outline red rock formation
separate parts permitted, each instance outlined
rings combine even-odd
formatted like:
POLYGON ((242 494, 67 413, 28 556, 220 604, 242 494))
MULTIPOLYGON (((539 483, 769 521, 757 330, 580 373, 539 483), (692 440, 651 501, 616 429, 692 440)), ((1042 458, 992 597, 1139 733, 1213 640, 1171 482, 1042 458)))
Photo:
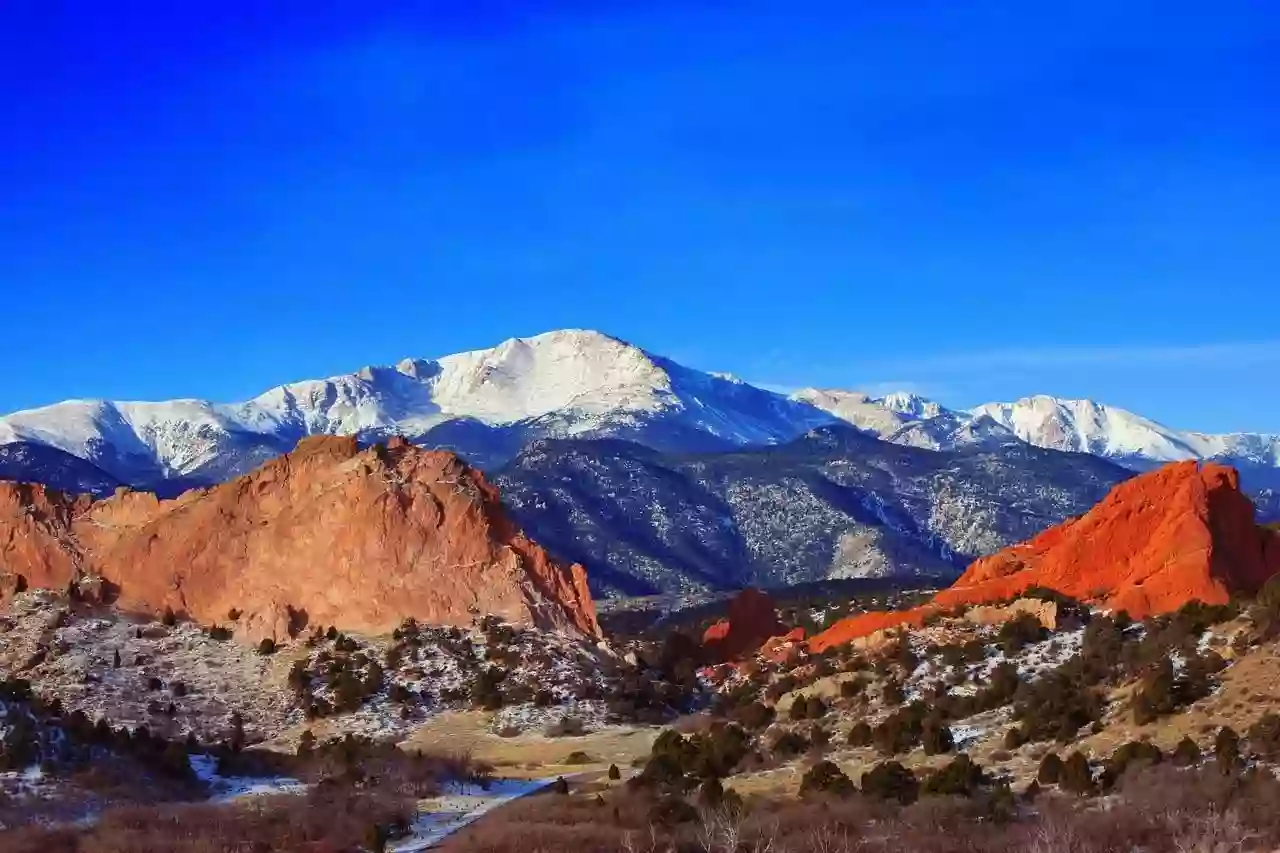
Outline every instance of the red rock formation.
MULTIPOLYGON (((929 612, 961 605, 1009 599, 1031 587, 1046 587, 1111 610, 1125 610, 1135 617, 1174 611, 1193 598, 1211 604, 1226 603, 1233 592, 1253 592, 1280 569, 1280 539, 1254 523, 1254 505, 1240 490, 1237 471, 1219 464, 1176 463, 1120 484, 1085 516, 1052 528, 1036 538, 974 562, 953 586, 939 593, 929 605, 899 614, 878 614, 885 623, 919 623, 929 612)), ((812 640, 811 647, 822 650, 884 627, 868 615, 842 621, 812 640)))
POLYGON ((353 439, 324 437, 304 440, 293 453, 271 461, 246 476, 211 489, 190 491, 171 501, 131 491, 99 502, 67 498, 38 486, 0 483, 0 570, 23 575, 30 586, 65 587, 74 575, 99 574, 119 587, 119 606, 155 612, 170 607, 206 623, 224 621, 231 608, 242 612, 240 635, 281 637, 304 616, 312 625, 335 625, 355 631, 387 632, 408 615, 427 623, 467 625, 478 614, 496 614, 509 621, 597 636, 600 632, 582 567, 561 565, 514 527, 502 510, 494 487, 451 453, 417 449, 402 441, 361 451, 353 439))
POLYGON ((773 600, 766 594, 756 589, 744 589, 730 602, 727 618, 714 624, 706 630, 703 636, 703 643, 708 659, 719 662, 734 660, 758 649, 769 638, 785 634, 788 629, 779 622, 773 600))

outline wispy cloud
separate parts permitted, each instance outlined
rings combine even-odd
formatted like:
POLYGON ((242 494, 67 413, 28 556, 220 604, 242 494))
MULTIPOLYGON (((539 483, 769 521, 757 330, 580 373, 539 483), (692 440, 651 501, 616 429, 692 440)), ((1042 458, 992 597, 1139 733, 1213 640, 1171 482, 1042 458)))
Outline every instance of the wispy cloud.
POLYGON ((1043 367, 1103 366, 1250 365, 1280 363, 1280 340, 1182 345, 1128 345, 1077 347, 1015 348, 957 352, 858 365, 859 371, 865 374, 906 374, 953 373, 1008 368, 1043 367))

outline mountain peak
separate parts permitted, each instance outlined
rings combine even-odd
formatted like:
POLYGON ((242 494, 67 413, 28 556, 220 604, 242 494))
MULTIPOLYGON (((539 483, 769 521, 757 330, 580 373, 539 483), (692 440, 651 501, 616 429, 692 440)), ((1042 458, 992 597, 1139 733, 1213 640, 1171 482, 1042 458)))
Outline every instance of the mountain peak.
POLYGON ((891 410, 917 418, 932 418, 937 417, 943 413, 944 409, 939 403, 912 392, 893 392, 878 400, 883 405, 891 410))

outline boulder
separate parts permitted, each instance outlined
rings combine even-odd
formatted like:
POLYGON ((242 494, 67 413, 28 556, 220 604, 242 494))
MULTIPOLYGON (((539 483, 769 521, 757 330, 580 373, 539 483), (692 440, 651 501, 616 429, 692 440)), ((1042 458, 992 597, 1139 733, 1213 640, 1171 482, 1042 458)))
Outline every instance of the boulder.
POLYGON ((977 625, 997 625, 1011 620, 1023 614, 1029 614, 1035 617, 1043 627, 1051 631, 1056 630, 1058 625, 1058 606, 1056 602, 1030 598, 1020 598, 1007 605, 981 605, 970 608, 964 615, 964 620, 977 625))

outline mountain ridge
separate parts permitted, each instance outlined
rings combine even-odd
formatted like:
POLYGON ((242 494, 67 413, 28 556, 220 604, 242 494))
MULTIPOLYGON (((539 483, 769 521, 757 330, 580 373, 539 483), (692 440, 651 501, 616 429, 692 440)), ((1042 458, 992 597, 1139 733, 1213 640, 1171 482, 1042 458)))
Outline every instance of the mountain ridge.
MULTIPOLYGON (((993 449, 1017 441, 1052 450, 1088 453, 1140 472, 1169 461, 1211 460, 1239 466, 1246 486, 1268 512, 1280 511, 1274 496, 1280 487, 1280 436, 1252 433, 1209 434, 1175 430, 1123 409, 1092 401, 1036 396, 957 411, 915 394, 900 392, 878 397, 859 392, 808 388, 786 396, 727 375, 696 370, 599 331, 569 329, 507 340, 494 347, 428 359, 410 358, 391 366, 361 368, 353 373, 283 384, 237 404, 190 399, 155 402, 69 401, 0 417, 0 446, 42 445, 84 460, 86 491, 103 491, 111 481, 172 495, 191 485, 213 485, 240 475, 294 447, 303 437, 344 434, 367 444, 399 435, 418 445, 453 450, 484 469, 499 469, 531 442, 551 438, 613 438, 635 442, 665 453, 716 452, 789 443, 815 428, 845 423, 891 443, 944 452, 971 447, 993 449)), ((71 479, 64 464, 59 485, 71 479)), ((31 479, 42 476, 33 462, 31 479)))

